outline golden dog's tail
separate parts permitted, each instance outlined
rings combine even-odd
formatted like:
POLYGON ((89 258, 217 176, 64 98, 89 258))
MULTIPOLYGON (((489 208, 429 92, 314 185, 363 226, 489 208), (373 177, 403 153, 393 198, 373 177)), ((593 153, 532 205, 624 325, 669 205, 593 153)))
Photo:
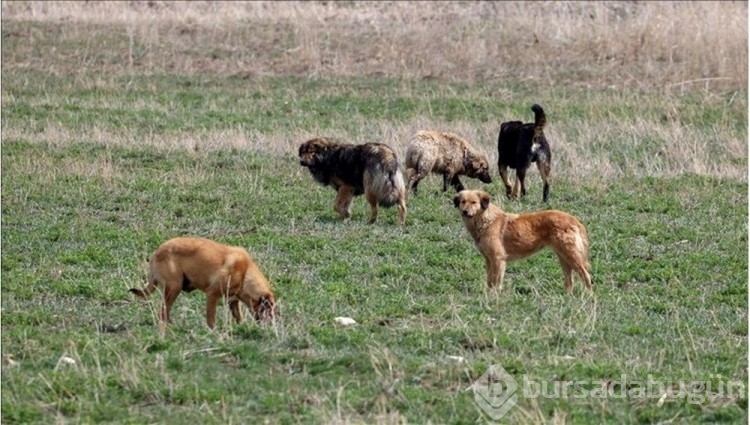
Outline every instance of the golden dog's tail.
POLYGON ((535 127, 541 129, 546 125, 546 116, 542 107, 538 104, 534 104, 531 108, 535 115, 535 127))

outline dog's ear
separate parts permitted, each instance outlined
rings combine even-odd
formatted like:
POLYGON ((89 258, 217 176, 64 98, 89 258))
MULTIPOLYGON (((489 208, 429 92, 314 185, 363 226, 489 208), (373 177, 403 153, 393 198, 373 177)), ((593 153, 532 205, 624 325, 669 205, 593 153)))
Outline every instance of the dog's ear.
POLYGON ((490 202, 490 195, 486 192, 482 192, 480 196, 480 204, 482 208, 486 210, 489 206, 490 202))
POLYGON ((317 151, 323 152, 327 151, 330 147, 330 143, 325 139, 321 138, 317 138, 316 141, 315 146, 317 151))
POLYGON ((460 198, 460 194, 456 194, 453 198, 453 203, 455 208, 458 208, 459 206, 460 198))

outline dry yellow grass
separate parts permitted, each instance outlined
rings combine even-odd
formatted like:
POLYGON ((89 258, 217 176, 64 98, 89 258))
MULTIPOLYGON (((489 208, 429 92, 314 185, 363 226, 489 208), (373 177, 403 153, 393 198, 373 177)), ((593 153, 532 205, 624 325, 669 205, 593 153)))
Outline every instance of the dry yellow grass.
MULTIPOLYGON (((594 177, 604 184, 610 179, 631 175, 669 176, 687 173, 725 177, 743 181, 747 181, 747 140, 735 136, 731 129, 715 129, 716 134, 709 135, 672 123, 653 122, 641 119, 629 122, 584 125, 575 122, 550 124, 546 132, 553 145, 553 179, 560 177, 579 179, 594 177), (643 140, 661 139, 664 146, 674 147, 659 150, 654 156, 649 153, 625 155, 625 163, 617 160, 616 152, 635 152, 644 145, 643 140), (711 152, 718 148, 725 153, 717 160, 711 152), (614 141, 616 147, 601 147, 602 141, 614 141)), ((114 133, 100 128, 72 129, 50 124, 41 132, 31 132, 24 128, 7 128, 2 135, 9 139, 22 139, 34 143, 50 143, 63 146, 83 140, 109 146, 131 147, 148 145, 159 149, 192 151, 199 146, 201 151, 232 148, 262 151, 285 160, 294 154, 302 141, 331 132, 317 128, 310 128, 266 134, 251 129, 211 130, 200 132, 155 134, 146 140, 127 133, 114 133)), ((402 124, 386 122, 361 122, 363 132, 356 134, 336 134, 353 142, 378 141, 391 145, 402 159, 408 142, 418 130, 427 128, 449 130, 466 138, 488 156, 495 170, 497 123, 491 122, 480 125, 463 121, 452 122, 449 128, 441 121, 421 118, 402 124)), ((538 172, 530 172, 528 185, 538 185, 538 172)))
MULTIPOLYGON (((747 2, 233 2, 86 2, 76 1, 36 2, 2 2, 2 20, 55 24, 52 36, 33 24, 16 34, 3 30, 3 36, 29 39, 1 52, 4 72, 22 74, 25 68, 73 78, 77 88, 112 90, 117 84, 112 76, 166 74, 221 76, 295 75, 317 77, 382 76, 396 78, 434 78, 448 81, 508 83, 509 91, 495 94, 502 104, 515 99, 512 86, 525 81, 530 87, 571 86, 616 93, 624 89, 647 90, 666 119, 649 116, 617 121, 607 115, 606 104, 586 104, 587 121, 559 120, 554 112, 577 106, 576 100, 558 97, 544 104, 551 118, 547 132, 553 146, 554 176, 609 178, 632 174, 671 175, 686 172, 746 179, 747 139, 727 122, 709 130, 685 127, 680 119, 678 94, 698 88, 714 94, 728 89, 736 93, 726 104, 727 110, 746 106, 747 66, 747 2), (672 148, 618 160, 617 152, 637 152, 650 138, 672 148), (38 41, 54 37, 53 47, 38 41), (602 140, 613 144, 602 148, 602 140), (652 93, 664 93, 662 100, 652 93)), ((23 126, 5 126, 3 137, 62 144, 84 139, 104 144, 132 146, 145 143, 166 149, 225 148, 259 149, 277 156, 295 153, 298 142, 324 133, 357 142, 376 141, 387 143, 403 156, 409 138, 420 129, 448 130, 463 136, 484 151, 494 162, 496 137, 500 120, 531 119, 531 115, 514 117, 500 107, 496 120, 480 123, 457 120, 447 123, 431 116, 417 116, 403 123, 352 116, 353 132, 333 134, 316 126, 265 133, 249 128, 155 134, 147 139, 97 126, 73 128, 49 121, 40 132, 23 126)), ((107 97, 77 100, 79 107, 142 109, 169 114, 168 106, 152 98, 134 100, 107 97)), ((51 94, 28 102, 64 104, 68 101, 51 94)), ((16 102, 13 94, 3 90, 3 106, 16 102)), ((722 122, 737 115, 725 112, 722 122)))
MULTIPOLYGON (((747 2, 254 2, 94 2, 66 1, 52 2, 2 2, 2 19, 74 23, 59 34, 61 41, 81 39, 92 31, 82 24, 114 25, 129 37, 130 68, 107 69, 106 61, 76 63, 78 67, 97 67, 110 72, 156 73, 160 72, 264 75, 271 74, 332 75, 376 75, 468 81, 501 80, 527 80, 539 84, 578 84, 591 87, 682 88, 697 85, 715 87, 745 87, 747 83, 747 2)), ((41 66, 31 51, 19 51, 3 58, 9 66, 41 66)), ((50 67, 63 61, 51 51, 45 61, 50 67)))

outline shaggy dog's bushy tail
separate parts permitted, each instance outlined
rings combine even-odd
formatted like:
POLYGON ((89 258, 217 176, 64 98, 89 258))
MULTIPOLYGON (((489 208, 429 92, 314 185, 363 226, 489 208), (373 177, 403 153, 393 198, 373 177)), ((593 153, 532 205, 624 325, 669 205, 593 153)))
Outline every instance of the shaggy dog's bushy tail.
POLYGON ((389 161, 385 163, 381 163, 367 169, 364 174, 365 183, 365 187, 370 187, 377 196, 379 206, 384 207, 390 207, 398 203, 401 199, 405 197, 405 185, 400 166, 394 157, 394 161, 389 161))
POLYGON ((531 109, 534 112, 535 116, 535 123, 534 123, 536 128, 543 128, 546 124, 546 116, 543 109, 540 105, 536 104, 534 104, 531 109))

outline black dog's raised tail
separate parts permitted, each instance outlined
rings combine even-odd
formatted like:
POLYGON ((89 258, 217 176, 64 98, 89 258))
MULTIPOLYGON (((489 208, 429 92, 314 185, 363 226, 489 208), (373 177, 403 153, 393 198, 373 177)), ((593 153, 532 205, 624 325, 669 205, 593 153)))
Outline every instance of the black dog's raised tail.
POLYGON ((546 116, 543 109, 540 105, 536 104, 534 104, 531 108, 535 115, 535 127, 539 128, 543 128, 546 124, 546 116))

